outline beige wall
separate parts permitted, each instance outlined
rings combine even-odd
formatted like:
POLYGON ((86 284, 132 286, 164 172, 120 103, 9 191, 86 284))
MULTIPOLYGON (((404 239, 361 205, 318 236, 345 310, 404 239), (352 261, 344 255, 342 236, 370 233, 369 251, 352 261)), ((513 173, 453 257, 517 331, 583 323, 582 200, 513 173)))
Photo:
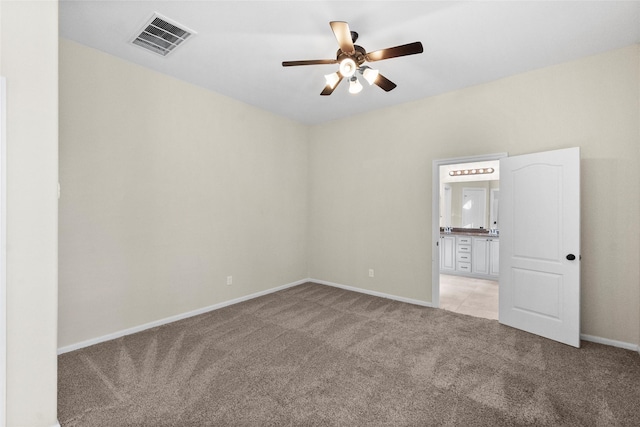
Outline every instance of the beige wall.
POLYGON ((60 47, 60 176, 62 191, 60 206, 59 347, 63 347, 307 278, 307 127, 200 88, 151 71, 62 38, 60 47), (233 276, 233 285, 226 286, 226 276, 233 276))
POLYGON ((431 301, 431 217, 432 161, 438 159, 506 152, 512 155, 579 146, 582 154, 582 333, 635 344, 640 343, 640 271, 640 242, 639 231, 640 197, 638 165, 640 158, 639 64, 640 46, 630 47, 391 108, 310 128, 309 153, 309 261, 310 277, 423 301, 431 301), (369 268, 375 269, 375 278, 367 277, 369 268))
POLYGON ((57 400, 57 193, 58 169, 58 28, 57 1, 1 1, 0 6, 0 74, 6 77, 7 89, 6 143, 7 147, 7 353, 7 426, 49 427, 56 424, 57 400))

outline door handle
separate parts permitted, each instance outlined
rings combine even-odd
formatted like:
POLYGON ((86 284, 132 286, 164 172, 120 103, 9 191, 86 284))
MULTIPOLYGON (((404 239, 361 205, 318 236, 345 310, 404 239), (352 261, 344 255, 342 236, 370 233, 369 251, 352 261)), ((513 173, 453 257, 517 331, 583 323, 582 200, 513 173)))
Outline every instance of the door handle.
POLYGON ((566 257, 566 259, 572 261, 576 259, 575 255, 573 254, 568 254, 566 257))

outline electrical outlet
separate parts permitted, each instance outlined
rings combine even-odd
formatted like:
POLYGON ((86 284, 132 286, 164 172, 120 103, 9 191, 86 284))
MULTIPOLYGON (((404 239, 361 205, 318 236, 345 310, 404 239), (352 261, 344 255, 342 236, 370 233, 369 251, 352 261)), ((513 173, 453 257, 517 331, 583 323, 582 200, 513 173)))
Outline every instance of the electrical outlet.
POLYGON ((232 276, 227 276, 226 283, 228 285, 232 285, 233 280, 232 276))
POLYGON ((369 277, 374 277, 374 271, 373 269, 369 269, 369 277))

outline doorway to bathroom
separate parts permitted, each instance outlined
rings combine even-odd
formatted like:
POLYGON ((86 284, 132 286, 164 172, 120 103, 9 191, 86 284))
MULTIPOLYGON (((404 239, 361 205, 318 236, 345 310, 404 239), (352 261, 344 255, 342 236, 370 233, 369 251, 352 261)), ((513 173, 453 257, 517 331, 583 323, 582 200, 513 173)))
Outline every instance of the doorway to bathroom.
MULTIPOLYGON (((456 273, 483 273, 491 275, 493 270, 500 271, 498 283, 499 301, 499 323, 576 347, 580 344, 580 147, 525 154, 508 157, 504 154, 460 159, 438 160, 433 162, 432 234, 433 238, 432 267, 432 302, 435 307, 440 307, 440 279, 441 267, 455 265, 456 273), (501 192, 496 229, 490 230, 455 228, 452 224, 445 228, 440 226, 441 189, 440 166, 499 159, 501 192), (451 235, 461 231, 468 235, 451 235)), ((462 170, 461 175, 474 173, 462 170)))
POLYGON ((499 219, 498 215, 499 197, 499 159, 507 154, 490 155, 440 160, 434 162, 434 196, 433 201, 434 223, 434 235, 437 239, 434 258, 439 260, 433 264, 434 273, 432 293, 434 305, 446 310, 482 318, 498 319, 499 303, 499 219))

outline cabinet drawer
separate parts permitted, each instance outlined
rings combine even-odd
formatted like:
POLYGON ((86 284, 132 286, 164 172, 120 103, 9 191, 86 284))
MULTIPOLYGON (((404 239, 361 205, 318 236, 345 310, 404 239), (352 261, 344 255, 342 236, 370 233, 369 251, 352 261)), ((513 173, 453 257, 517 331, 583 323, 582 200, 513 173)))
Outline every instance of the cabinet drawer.
POLYGON ((471 272, 471 263, 467 262, 459 262, 457 265, 457 270, 461 271, 470 272, 471 272))
POLYGON ((470 237, 458 237, 457 240, 458 245, 470 245, 472 241, 472 238, 470 237))
POLYGON ((472 246, 470 245, 462 245, 458 244, 457 248, 457 252, 462 253, 471 253, 472 249, 472 246))
POLYGON ((471 262, 471 253, 458 253, 457 256, 457 261, 462 262, 471 262))

